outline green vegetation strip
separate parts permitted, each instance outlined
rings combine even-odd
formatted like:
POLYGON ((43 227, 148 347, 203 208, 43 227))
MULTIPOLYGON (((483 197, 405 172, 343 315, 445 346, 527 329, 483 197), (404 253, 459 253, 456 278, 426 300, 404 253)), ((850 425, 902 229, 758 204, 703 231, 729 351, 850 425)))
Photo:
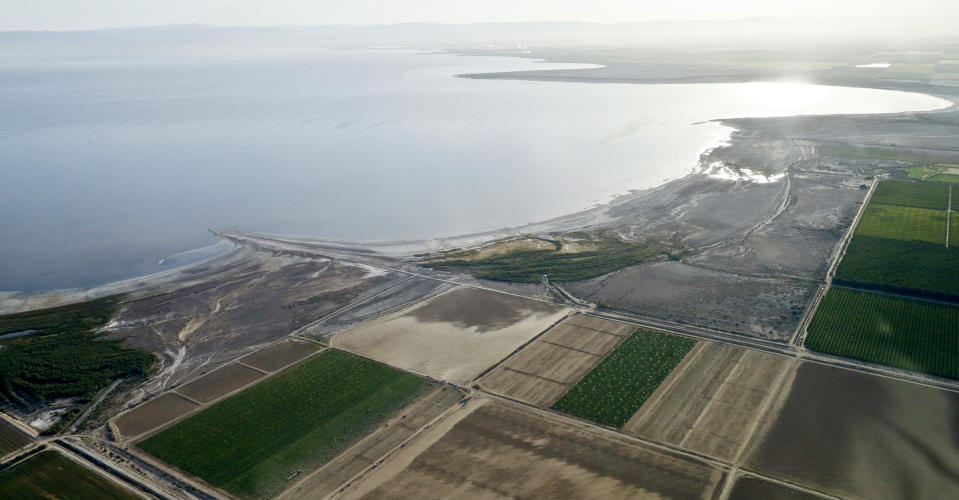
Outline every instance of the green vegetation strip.
MULTIPOLYGON (((959 266, 959 246, 952 245, 948 248, 942 245, 916 241, 904 241, 855 235, 837 269, 834 281, 839 284, 950 301, 959 303, 959 281, 956 277, 959 266)), ((959 238, 952 239, 959 244, 959 238)))
POLYGON ((575 281, 601 276, 608 273, 649 259, 656 256, 669 253, 670 249, 661 244, 653 242, 636 243, 623 241, 616 238, 607 238, 597 242, 590 242, 596 245, 596 250, 563 253, 558 242, 553 249, 515 251, 502 255, 481 259, 465 259, 449 258, 428 262, 436 268, 462 268, 470 270, 476 277, 491 280, 515 282, 539 282, 545 273, 552 281, 575 281))
POLYGON ((697 342, 694 340, 651 330, 639 329, 627 339, 553 405, 554 409, 614 427, 620 427, 626 423, 697 342))
POLYGON ((0 317, 0 335, 10 335, 0 341, 0 403, 26 409, 59 398, 76 398, 82 403, 87 401, 100 390, 116 379, 142 376, 148 373, 155 360, 152 354, 124 347, 119 340, 105 340, 96 330, 108 322, 117 309, 119 298, 115 296, 77 304, 0 317))
POLYGON ((948 185, 939 183, 931 183, 887 180, 879 182, 871 199, 871 204, 878 203, 936 210, 946 210, 948 201, 948 185))
POLYGON ((952 378, 959 378, 959 306, 920 301, 862 291, 833 287, 820 304, 810 325, 805 345, 813 350, 870 362, 952 378))
POLYGON ((233 494, 248 498, 264 498, 274 496, 290 485, 287 479, 300 472, 305 473, 330 460, 385 421, 392 414, 413 401, 434 384, 430 381, 342 351, 329 350, 310 358, 139 443, 140 448, 233 494))
POLYGON ((922 241, 935 244, 945 245, 946 230, 946 209, 936 210, 882 204, 870 202, 857 226, 855 233, 857 237, 861 235, 900 240, 922 241))
POLYGON ((0 472, 0 500, 40 500, 59 499, 82 500, 134 500, 138 497, 121 488, 111 481, 54 451, 46 451, 32 456, 24 461, 0 472))

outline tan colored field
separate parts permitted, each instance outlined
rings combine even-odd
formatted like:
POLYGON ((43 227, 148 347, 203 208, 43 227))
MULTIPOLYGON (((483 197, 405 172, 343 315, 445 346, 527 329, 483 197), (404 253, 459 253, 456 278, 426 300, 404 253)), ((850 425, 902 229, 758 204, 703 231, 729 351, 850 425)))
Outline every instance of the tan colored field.
POLYGON ((474 288, 460 287, 437 296, 429 300, 345 332, 332 339, 333 346, 399 367, 439 379, 465 384, 567 314, 567 310, 547 303, 474 288))
POLYGON ((397 456, 395 460, 406 465, 400 471, 391 467, 392 459, 346 492, 345 496, 382 499, 491 498, 555 499, 562 498, 716 498, 724 473, 696 460, 651 449, 636 443, 622 441, 608 434, 586 429, 554 416, 522 409, 504 403, 490 402, 478 407, 449 429, 437 425, 435 432, 443 435, 412 459, 397 456), (368 492, 364 486, 370 482, 375 489, 368 492))
POLYGON ((220 368, 200 377, 176 389, 177 393, 202 403, 206 403, 251 383, 264 376, 260 371, 234 363, 230 363, 220 368))
POLYGON ((334 492, 355 476, 366 469, 443 413, 448 410, 464 397, 464 393, 450 386, 441 386, 407 408, 398 416, 318 470, 310 474, 279 496, 277 500, 303 498, 320 498, 334 492))
POLYGON ((131 438, 137 436, 157 428, 162 425, 199 407, 195 404, 174 393, 166 393, 137 407, 130 411, 117 417, 113 422, 124 438, 131 438))
POLYGON ((288 340, 274 345, 244 357, 238 361, 244 364, 262 370, 270 372, 274 372, 286 367, 318 351, 319 347, 317 344, 305 341, 295 340, 288 340))
POLYGON ((13 452, 33 442, 32 438, 14 425, 4 420, 0 420, 0 457, 13 452))
POLYGON ((545 407, 551 405, 584 376, 636 328, 630 325, 587 316, 576 315, 569 318, 551 328, 540 337, 482 378, 479 383, 484 389, 535 405, 545 407))
POLYGON ((768 408, 790 370, 793 360, 774 355, 701 340, 622 429, 627 432, 676 445, 725 460, 733 460, 738 457, 759 424, 764 409, 768 408))

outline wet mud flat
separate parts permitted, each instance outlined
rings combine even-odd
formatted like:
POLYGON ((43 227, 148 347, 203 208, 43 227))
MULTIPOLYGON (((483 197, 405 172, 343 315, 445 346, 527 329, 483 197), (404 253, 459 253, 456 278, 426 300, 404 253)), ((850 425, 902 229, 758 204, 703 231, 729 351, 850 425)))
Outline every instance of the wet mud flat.
POLYGON ((467 383, 567 314, 565 309, 551 304, 470 287, 459 287, 418 304, 339 334, 330 341, 332 346, 359 354, 382 362, 436 378, 462 384, 467 383))
MULTIPOLYGON (((368 293, 395 284, 403 277, 395 273, 378 273, 366 268, 313 255, 242 247, 227 259, 212 262, 193 270, 178 282, 140 292, 127 301, 107 329, 111 337, 124 339, 127 345, 155 353, 161 361, 156 373, 149 382, 134 390, 132 400, 155 394, 214 369, 247 353, 275 341, 368 293)), ((127 405, 130 396, 115 400, 113 404, 127 405)))
POLYGON ((871 499, 959 498, 959 394, 895 380, 807 362, 800 365, 793 383, 777 411, 771 413, 764 432, 747 459, 748 468, 846 498, 871 499))
POLYGON ((624 269, 603 277, 566 285, 567 290, 581 298, 610 307, 678 322, 694 324, 715 329, 775 340, 786 341, 798 325, 802 313, 819 285, 815 283, 785 278, 743 276, 671 261, 644 264, 624 269))
POLYGON ((637 444, 624 442, 583 429, 564 420, 523 410, 501 403, 490 402, 474 410, 392 477, 363 498, 498 498, 503 496, 537 499, 572 498, 717 498, 724 473, 696 460, 652 450, 637 444))

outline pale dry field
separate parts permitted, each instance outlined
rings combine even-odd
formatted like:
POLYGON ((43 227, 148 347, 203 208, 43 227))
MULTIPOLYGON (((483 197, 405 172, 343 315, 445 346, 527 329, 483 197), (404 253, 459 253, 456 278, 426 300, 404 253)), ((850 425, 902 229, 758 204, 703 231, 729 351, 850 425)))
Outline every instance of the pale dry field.
POLYGON ((398 367, 439 379, 461 384, 466 384, 567 314, 566 309, 547 303, 474 288, 459 287, 444 293, 429 300, 344 332, 332 339, 330 345, 398 367))
POLYGON ((365 470, 439 416, 451 408, 464 397, 464 393, 450 386, 441 386, 427 394, 401 412, 398 416, 316 471, 307 475, 279 496, 276 500, 304 498, 321 498, 334 492, 359 473, 365 470))
POLYGON ((701 340, 622 429, 626 432, 669 443, 724 460, 734 460, 739 456, 760 423, 764 410, 768 409, 784 380, 790 373, 791 359, 774 355, 701 340))
POLYGON ((514 498, 537 499, 573 498, 717 498, 724 473, 697 460, 655 450, 580 426, 554 416, 522 409, 504 403, 490 402, 478 407, 449 429, 437 429, 442 435, 398 471, 390 471, 390 460, 368 478, 377 487, 370 492, 360 488, 345 493, 347 498, 364 493, 363 498, 389 499, 412 498, 514 498), (392 475, 384 481, 377 481, 373 476, 379 474, 392 475))
POLYGON ((116 427, 125 438, 134 437, 155 429, 187 413, 201 407, 174 393, 167 393, 140 405, 130 411, 116 418, 113 422, 116 427))
POLYGON ((636 328, 630 325, 576 314, 551 328, 541 336, 482 378, 479 383, 486 390, 534 405, 546 407, 551 405, 582 378, 636 328))
POLYGON ((230 363, 179 387, 174 391, 179 394, 202 403, 206 403, 251 383, 263 377, 262 373, 254 369, 235 363, 230 363))

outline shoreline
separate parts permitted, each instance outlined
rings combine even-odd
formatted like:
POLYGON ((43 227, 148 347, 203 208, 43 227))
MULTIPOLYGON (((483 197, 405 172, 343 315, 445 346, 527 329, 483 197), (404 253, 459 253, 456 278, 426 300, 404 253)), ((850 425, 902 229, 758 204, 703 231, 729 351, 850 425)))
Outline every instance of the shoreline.
MULTIPOLYGON (((607 196, 606 200, 574 212, 539 221, 466 234, 418 239, 378 241, 360 241, 329 239, 307 235, 277 234, 266 232, 240 233, 254 236, 258 235, 352 253, 368 253, 372 256, 393 259, 446 250, 475 248, 496 240, 528 234, 532 235, 586 229, 613 221, 608 212, 618 206, 696 176, 702 176, 717 182, 735 182, 748 181, 749 174, 731 178, 707 173, 713 166, 705 161, 714 150, 729 146, 741 129, 737 127, 745 120, 762 120, 861 116, 865 117, 947 112, 957 107, 959 88, 954 89, 956 94, 917 89, 916 85, 897 82, 884 89, 873 82, 836 82, 816 81, 816 85, 884 90, 922 94, 945 101, 948 105, 929 111, 911 111, 868 113, 800 114, 777 116, 751 116, 716 118, 692 124, 716 124, 725 129, 723 136, 701 151, 697 163, 680 177, 663 179, 658 185, 642 188, 630 188, 607 196)), ((174 281, 190 269, 212 263, 222 258, 227 259, 237 250, 235 241, 233 249, 170 269, 82 288, 54 289, 31 291, 0 291, 0 314, 87 300, 113 293, 132 292, 174 281)), ((613 79, 590 76, 568 77, 543 74, 563 70, 544 69, 508 72, 449 74, 451 78, 483 79, 507 79, 586 83, 673 84, 756 83, 752 80, 717 81, 704 78, 680 82, 667 79, 613 79)), ((535 62, 565 64, 530 54, 516 54, 510 56, 535 62)), ((177 252, 161 260, 204 250, 222 244, 222 240, 214 245, 177 252)), ((586 72, 607 67, 599 64, 581 63, 585 68, 574 70, 586 72)), ((457 55, 478 56, 506 56, 502 54, 460 54, 450 52, 457 55)), ((927 84, 919 87, 941 87, 927 84)), ((214 234, 222 238, 221 234, 211 229, 214 234)))

